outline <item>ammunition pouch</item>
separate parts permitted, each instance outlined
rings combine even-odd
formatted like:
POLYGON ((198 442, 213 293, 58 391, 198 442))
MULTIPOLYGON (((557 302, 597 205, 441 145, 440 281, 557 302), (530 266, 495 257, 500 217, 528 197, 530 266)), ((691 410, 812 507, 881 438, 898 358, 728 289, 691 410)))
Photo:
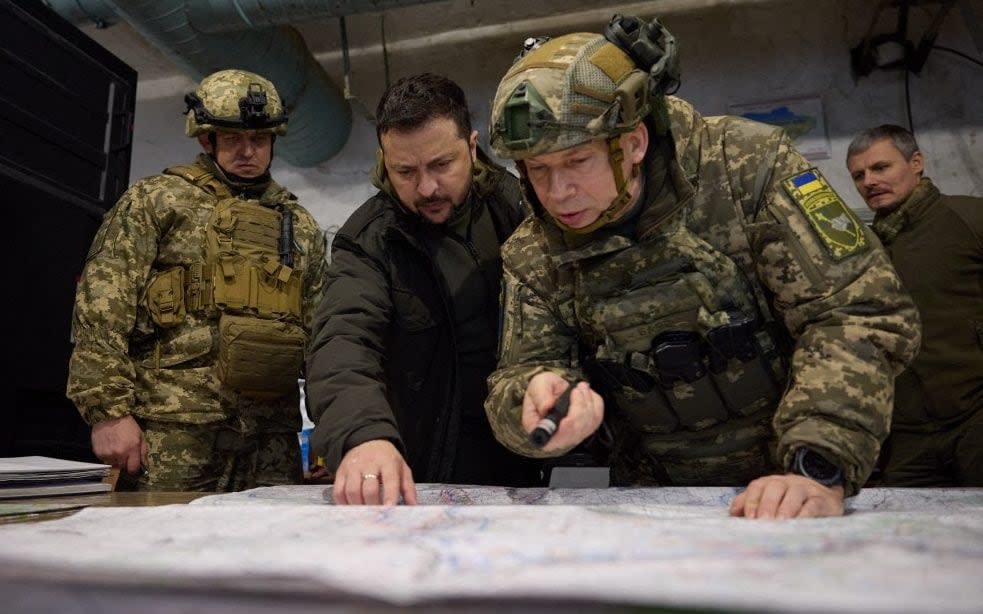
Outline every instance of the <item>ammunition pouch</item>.
POLYGON ((255 315, 264 318, 301 320, 302 285, 301 272, 280 260, 278 243, 281 237, 281 213, 256 202, 227 199, 219 202, 210 218, 206 234, 207 238, 208 263, 211 267, 213 300, 215 308, 222 312, 255 315))
POLYGON ((246 395, 263 398, 295 393, 304 357, 306 334, 298 324, 302 319, 302 272, 279 260, 282 213, 256 202, 226 199, 216 205, 207 227, 207 263, 203 268, 202 279, 211 278, 212 307, 220 313, 218 375, 223 384, 246 395))
POLYGON ((260 267, 241 256, 230 256, 221 258, 216 264, 213 279, 214 306, 220 311, 232 313, 251 314, 268 318, 292 317, 299 321, 301 317, 301 281, 300 272, 270 259, 263 259, 260 267))
POLYGON ((671 408, 665 395, 656 382, 648 373, 617 362, 590 358, 584 361, 583 368, 593 386, 602 394, 608 407, 613 406, 634 428, 643 433, 670 433, 679 429, 679 420, 671 408))
POLYGON ((177 266, 155 274, 147 285, 146 298, 146 305, 154 324, 162 328, 170 328, 180 325, 186 317, 185 292, 185 272, 183 267, 177 266))
POLYGON ((296 392, 298 379, 301 373, 307 336, 301 327, 291 323, 225 313, 219 319, 219 349, 217 370, 220 381, 227 386, 248 396, 263 398, 279 397, 296 392))
POLYGON ((644 434, 669 434, 680 430, 702 431, 735 417, 740 418, 774 407, 783 392, 776 373, 761 346, 773 347, 759 342, 759 335, 771 338, 756 321, 736 312, 729 312, 731 321, 702 335, 694 331, 663 331, 652 340, 650 352, 630 352, 624 362, 591 359, 586 362, 585 368, 592 380, 597 382, 632 426, 644 434))
POLYGON ((761 409, 773 406, 781 397, 784 388, 785 366, 777 353, 778 342, 771 333, 752 319, 737 312, 730 312, 731 323, 711 330, 707 334, 707 359, 711 379, 732 414, 746 417, 761 409))
MULTIPOLYGON (((218 319, 216 374, 223 385, 250 397, 273 398, 296 393, 304 358, 307 335, 302 327, 302 270, 294 267, 293 217, 288 205, 267 206, 258 201, 233 198, 224 184, 199 165, 167 168, 166 173, 179 176, 211 193, 217 200, 205 225, 205 260, 174 267, 155 275, 148 284, 146 305, 153 323, 160 328, 178 327, 190 313, 193 320, 211 320, 208 328, 201 327, 210 343, 212 338, 211 323, 218 319)), ((170 335, 170 331, 158 331, 158 344, 170 335)), ((167 366, 158 356, 157 367, 167 366)))
POLYGON ((207 312, 213 307, 213 293, 212 266, 201 263, 195 263, 188 266, 184 273, 184 293, 186 309, 190 312, 207 312))
POLYGON ((640 233, 638 242, 615 233, 557 255, 560 273, 574 289, 567 308, 571 328, 578 331, 578 340, 589 360, 580 360, 591 381, 610 405, 604 416, 617 431, 616 441, 629 442, 616 451, 619 467, 642 467, 637 472, 626 468, 624 478, 680 485, 742 484, 772 461, 768 448, 774 437, 771 422, 787 376, 786 364, 778 345, 781 330, 766 302, 759 302, 757 286, 733 258, 688 228, 685 207, 658 224, 658 232, 640 233))

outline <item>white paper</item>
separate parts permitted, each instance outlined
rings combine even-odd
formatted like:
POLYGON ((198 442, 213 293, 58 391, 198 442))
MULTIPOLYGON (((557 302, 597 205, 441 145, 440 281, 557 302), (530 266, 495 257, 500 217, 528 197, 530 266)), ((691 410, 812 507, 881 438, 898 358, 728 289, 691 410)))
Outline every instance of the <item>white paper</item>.
POLYGON ((313 595, 357 595, 403 604, 449 599, 558 599, 608 603, 709 608, 792 609, 838 612, 979 612, 983 596, 983 489, 898 491, 870 489, 851 502, 852 512, 841 518, 788 521, 754 521, 728 517, 726 506, 735 489, 621 489, 559 493, 542 489, 461 488, 422 485, 420 493, 435 500, 467 500, 472 504, 381 507, 328 506, 323 487, 283 487, 202 499, 193 505, 150 508, 89 508, 69 518, 28 525, 0 526, 0 578, 68 577, 101 585, 185 588, 208 586, 284 595, 301 590, 313 595), (584 504, 535 505, 558 497, 595 502, 584 504), (274 492, 294 501, 272 503, 261 500, 274 492), (519 502, 511 505, 478 505, 479 499, 519 502), (596 504, 629 498, 635 503, 596 504))

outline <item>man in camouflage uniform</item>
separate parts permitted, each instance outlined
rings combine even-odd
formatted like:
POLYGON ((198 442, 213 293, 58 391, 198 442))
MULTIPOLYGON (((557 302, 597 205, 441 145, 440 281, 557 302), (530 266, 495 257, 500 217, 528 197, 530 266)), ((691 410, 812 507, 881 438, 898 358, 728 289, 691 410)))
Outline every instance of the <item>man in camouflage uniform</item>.
POLYGON ((93 449, 100 459, 138 477, 135 486, 140 489, 225 491, 301 480, 297 435, 300 425, 298 385, 312 313, 321 297, 326 264, 324 237, 312 216, 297 203, 296 197, 271 179, 269 171, 276 136, 286 134, 286 112, 273 84, 257 74, 227 69, 206 77, 195 92, 187 95, 187 135, 197 138, 204 150, 191 165, 174 167, 135 183, 106 215, 90 249, 78 287, 74 317, 75 348, 70 363, 68 394, 92 428, 93 449))
POLYGON ((783 130, 733 117, 703 118, 687 103, 664 93, 679 81, 674 39, 659 23, 615 16, 604 36, 584 33, 531 42, 499 85, 492 111, 491 144, 499 155, 516 160, 525 191, 535 210, 503 247, 505 323, 498 370, 491 376, 486 410, 498 438, 513 450, 531 456, 556 456, 584 443, 610 442, 613 482, 622 484, 703 485, 751 485, 732 502, 731 513, 757 519, 842 514, 844 496, 855 494, 868 477, 890 424, 892 380, 916 350, 920 335, 916 311, 881 249, 822 177, 795 151, 783 130), (530 442, 530 433, 571 385, 569 410, 543 448, 530 442))

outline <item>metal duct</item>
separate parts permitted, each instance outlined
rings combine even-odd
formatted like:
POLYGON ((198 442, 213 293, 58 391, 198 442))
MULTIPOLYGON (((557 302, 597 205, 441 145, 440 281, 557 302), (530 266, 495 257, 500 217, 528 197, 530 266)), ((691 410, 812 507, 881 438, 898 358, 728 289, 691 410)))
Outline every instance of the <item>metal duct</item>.
POLYGON ((253 29, 300 22, 313 19, 332 17, 343 17, 360 13, 375 12, 432 2, 438 0, 336 0, 329 2, 322 0, 192 0, 187 2, 188 17, 199 31, 214 33, 247 28, 253 29))
MULTIPOLYGON (((110 23, 105 9, 111 5, 116 14, 127 21, 150 42, 159 48, 196 80, 217 70, 235 67, 257 72, 274 82, 290 113, 288 135, 277 142, 276 154, 292 165, 307 167, 323 162, 340 151, 350 134, 352 121, 351 110, 342 94, 310 52, 299 33, 293 27, 285 26, 211 34, 201 32, 188 18, 188 0, 49 0, 49 5, 66 18, 74 20, 99 19, 110 23)), ((238 3, 225 3, 228 10, 236 10, 238 3)))
POLYGON ((119 18, 112 3, 106 0, 88 0, 84 1, 68 0, 41 0, 49 7, 71 23, 76 24, 88 22, 94 24, 100 29, 119 22, 119 18))

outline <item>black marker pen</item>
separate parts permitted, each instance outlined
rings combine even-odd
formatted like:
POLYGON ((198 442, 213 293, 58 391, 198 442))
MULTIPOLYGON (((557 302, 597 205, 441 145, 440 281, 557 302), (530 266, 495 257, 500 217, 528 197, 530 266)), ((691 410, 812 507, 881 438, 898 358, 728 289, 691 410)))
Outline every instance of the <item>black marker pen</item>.
POLYGON ((548 412, 539 422, 535 428, 530 434, 530 442, 537 447, 541 448, 545 445, 556 431, 560 422, 568 413, 570 401, 570 395, 575 386, 580 383, 578 381, 571 383, 556 401, 554 405, 548 412))

